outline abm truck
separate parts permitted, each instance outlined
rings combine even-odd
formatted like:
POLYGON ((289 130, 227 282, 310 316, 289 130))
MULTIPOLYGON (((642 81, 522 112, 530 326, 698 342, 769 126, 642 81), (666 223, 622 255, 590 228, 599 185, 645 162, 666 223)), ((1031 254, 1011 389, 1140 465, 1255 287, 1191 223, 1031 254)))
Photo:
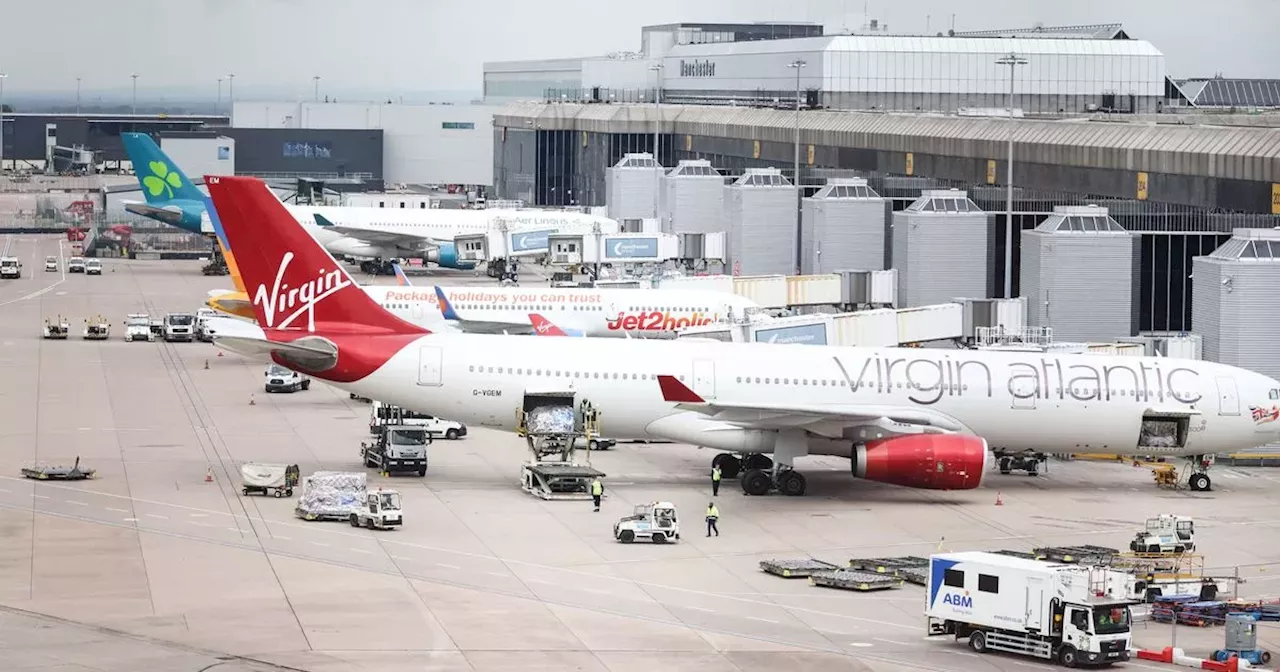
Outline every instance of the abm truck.
POLYGON ((1067 667, 1108 665, 1129 660, 1131 653, 1131 610, 1134 576, 1113 569, 1063 564, 983 552, 937 554, 930 557, 926 611, 928 635, 953 635, 957 640, 965 639, 974 652, 1000 651, 1055 661, 1067 667))

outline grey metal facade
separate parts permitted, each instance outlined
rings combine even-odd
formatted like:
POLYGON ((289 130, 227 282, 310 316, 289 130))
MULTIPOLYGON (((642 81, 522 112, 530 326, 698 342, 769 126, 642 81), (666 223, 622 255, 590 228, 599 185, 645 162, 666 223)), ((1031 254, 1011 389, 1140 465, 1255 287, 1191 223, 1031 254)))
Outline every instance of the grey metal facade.
POLYGON ((1107 342, 1137 333, 1137 285, 1134 281, 1138 248, 1134 236, 1109 217, 1104 207, 1058 207, 1054 214, 1035 229, 1022 233, 1021 295, 1027 298, 1026 318, 1028 326, 1051 327, 1055 341, 1074 342, 1107 342))
POLYGON ((728 256, 734 273, 744 275, 795 274, 796 233, 795 229, 796 189, 777 169, 760 169, 748 171, 733 184, 725 187, 724 229, 727 233, 728 256))
POLYGON ((989 296, 990 286, 988 269, 991 228, 987 215, 960 190, 928 190, 905 210, 893 213, 892 267, 898 270, 898 308, 905 308, 949 302, 955 297, 985 298, 989 296))
POLYGON ((1280 291, 1280 230, 1241 229, 1210 255, 1193 259, 1195 281, 1192 305, 1194 332, 1202 337, 1204 359, 1249 369, 1276 378, 1280 376, 1280 291))
POLYGON ((99 153, 99 158, 106 161, 127 160, 119 135, 123 132, 141 132, 155 134, 202 129, 207 126, 220 130, 229 124, 226 115, 174 115, 170 116, 118 114, 71 114, 5 113, 1 124, 0 140, 3 144, 3 157, 5 161, 14 160, 41 161, 45 159, 46 124, 55 124, 57 144, 61 146, 81 146, 99 153))
POLYGON ((660 214, 663 232, 676 234, 717 232, 723 230, 725 184, 724 179, 708 160, 681 160, 677 166, 662 177, 660 188, 660 214))
POLYGON ((316 175, 350 175, 360 173, 370 174, 374 180, 381 180, 383 175, 383 131, 379 129, 338 130, 328 129, 298 129, 226 128, 222 133, 236 140, 236 167, 239 174, 316 175))
POLYGON ((495 193, 501 198, 524 201, 527 205, 536 203, 535 194, 538 132, 528 129, 495 127, 494 173, 495 193))
POLYGON ((609 218, 619 221, 626 219, 648 219, 657 217, 659 184, 661 178, 665 171, 662 166, 655 161, 653 155, 648 153, 636 153, 626 155, 606 172, 607 210, 609 218))
POLYGON ((801 274, 824 274, 844 270, 884 270, 888 256, 887 213, 886 201, 870 188, 864 178, 835 178, 813 196, 802 198, 801 254, 801 274))

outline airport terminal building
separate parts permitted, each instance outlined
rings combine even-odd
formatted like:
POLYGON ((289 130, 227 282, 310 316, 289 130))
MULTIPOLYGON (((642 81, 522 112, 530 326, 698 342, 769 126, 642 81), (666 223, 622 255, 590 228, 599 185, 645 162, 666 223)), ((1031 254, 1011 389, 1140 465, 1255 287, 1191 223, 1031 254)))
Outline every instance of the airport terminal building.
MULTIPOLYGON (((609 204, 609 176, 631 154, 655 154, 665 173, 684 161, 705 160, 730 184, 754 169, 776 169, 792 185, 797 153, 801 188, 811 198, 833 178, 860 178, 895 211, 905 210, 928 190, 959 188, 987 215, 990 229, 984 259, 990 296, 1003 296, 1009 138, 1014 142, 1014 296, 1020 290, 1021 232, 1038 227, 1061 206, 1100 205, 1124 229, 1136 234, 1136 326, 1143 331, 1187 330, 1191 325, 1191 258, 1210 254, 1238 228, 1280 227, 1280 138, 1268 124, 1280 126, 1276 116, 1197 104, 1166 71, 1163 54, 1147 41, 1133 39, 1118 26, 1087 26, 917 37, 882 34, 821 35, 821 27, 804 24, 681 24, 645 28, 641 50, 593 58, 485 64, 485 101, 506 103, 494 120, 494 196, 550 206, 604 206, 609 204), (1012 120, 1006 110, 1012 69, 1015 94, 1012 120), (999 63, 1012 51, 1012 65, 999 63)), ((778 223, 779 241, 795 245, 791 212, 778 223)))

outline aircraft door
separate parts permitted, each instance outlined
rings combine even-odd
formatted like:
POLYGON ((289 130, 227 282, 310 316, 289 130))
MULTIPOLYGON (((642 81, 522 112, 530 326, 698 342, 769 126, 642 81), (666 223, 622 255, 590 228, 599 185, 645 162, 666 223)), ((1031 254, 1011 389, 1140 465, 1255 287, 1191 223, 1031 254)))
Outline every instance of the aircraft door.
POLYGON ((1236 416, 1240 414, 1240 409, 1238 393, 1235 378, 1227 376, 1218 376, 1216 380, 1219 398, 1219 415, 1226 416, 1236 416))
POLYGON ((442 348, 438 346, 428 346, 420 346, 419 353, 419 361, 417 382, 418 386, 440 386, 442 382, 442 348))
POLYGON ((713 399, 715 396, 715 377, 714 362, 710 360, 695 360, 693 366, 693 391, 705 399, 713 399))
POLYGON ((1019 376, 1011 381, 1010 389, 1011 393, 1011 408, 1015 409, 1032 410, 1036 409, 1036 399, 1038 395, 1038 391, 1033 380, 1024 376, 1019 376))

